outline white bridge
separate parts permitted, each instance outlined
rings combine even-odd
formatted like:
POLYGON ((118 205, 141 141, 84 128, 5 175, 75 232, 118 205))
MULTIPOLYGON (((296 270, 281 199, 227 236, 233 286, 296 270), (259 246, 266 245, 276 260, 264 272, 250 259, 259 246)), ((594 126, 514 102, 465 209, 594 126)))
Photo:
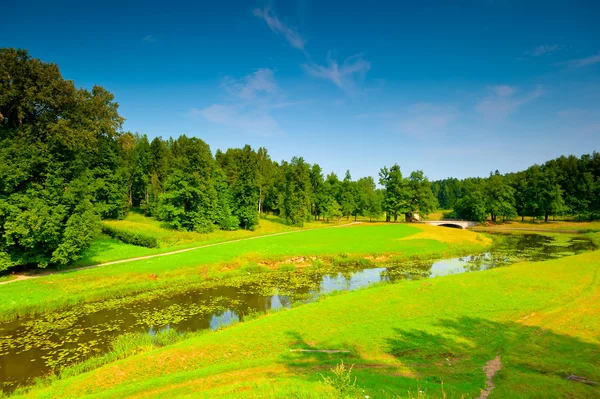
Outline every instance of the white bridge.
POLYGON ((460 220, 447 220, 435 221, 431 221, 425 220, 427 221, 421 221, 417 223, 422 223, 431 225, 449 227, 465 229, 471 227, 478 226, 479 222, 460 220))

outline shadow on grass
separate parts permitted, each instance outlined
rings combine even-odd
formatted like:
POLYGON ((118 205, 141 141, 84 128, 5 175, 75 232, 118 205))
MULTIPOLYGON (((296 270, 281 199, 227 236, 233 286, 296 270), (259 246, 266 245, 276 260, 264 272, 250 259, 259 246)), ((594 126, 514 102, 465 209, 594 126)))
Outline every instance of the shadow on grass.
POLYGON ((99 263, 95 258, 103 254, 112 249, 115 244, 120 245, 124 244, 122 242, 107 236, 101 236, 87 249, 81 254, 81 258, 74 262, 68 265, 54 269, 60 271, 67 271, 82 267, 94 265, 99 263))
POLYGON ((455 320, 447 319, 440 320, 435 327, 435 333, 418 330, 396 330, 396 336, 387 339, 388 353, 411 369, 424 380, 436 383, 444 383, 447 392, 463 392, 475 397, 485 385, 485 376, 482 369, 486 362, 500 355, 503 367, 494 379, 496 383, 494 397, 535 397, 600 398, 600 385, 587 385, 600 381, 600 345, 586 342, 570 336, 557 334, 547 329, 510 322, 500 323, 478 318, 464 317, 455 320), (574 376, 580 377, 584 382, 573 381, 574 376))
POLYGON ((343 361, 347 366, 354 365, 353 372, 358 384, 371 398, 395 398, 418 397, 415 393, 424 392, 426 398, 477 398, 486 384, 486 378, 483 368, 487 362, 500 355, 502 368, 493 379, 496 386, 491 397, 500 398, 600 398, 600 345, 564 335, 557 334, 547 329, 510 322, 506 323, 495 322, 480 318, 463 317, 458 319, 443 319, 433 326, 427 326, 427 331, 395 329, 393 335, 385 339, 384 349, 388 356, 380 357, 381 361, 361 356, 355 347, 344 344, 342 348, 330 346, 325 342, 307 342, 299 332, 288 332, 290 349, 346 349, 349 353, 288 352, 279 359, 295 377, 311 382, 320 382, 324 376, 331 375, 331 368, 343 361))

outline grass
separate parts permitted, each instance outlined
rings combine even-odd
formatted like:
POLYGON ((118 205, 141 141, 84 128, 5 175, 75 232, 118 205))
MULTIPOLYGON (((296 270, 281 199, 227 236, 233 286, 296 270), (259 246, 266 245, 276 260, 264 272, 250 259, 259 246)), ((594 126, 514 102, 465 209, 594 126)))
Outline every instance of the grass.
POLYGON ((600 252, 589 253, 543 262, 519 264, 506 268, 375 287, 326 298, 314 303, 271 314, 212 333, 198 335, 167 347, 150 350, 103 366, 91 371, 53 382, 50 386, 33 389, 24 397, 35 398, 198 398, 227 397, 236 398, 283 397, 308 398, 342 397, 322 380, 337 378, 331 370, 343 363, 352 369, 350 384, 355 377, 357 389, 344 397, 399 398, 411 397, 432 398, 475 398, 486 385, 482 366, 500 354, 503 366, 494 380, 496 386, 491 398, 546 398, 554 397, 595 398, 600 396, 600 387, 566 379, 573 375, 600 382, 600 252), (294 352, 290 349, 342 349, 350 353, 294 352))
POLYGON ((352 221, 345 221, 325 223, 321 221, 307 222, 303 228, 287 225, 277 217, 265 215, 261 218, 259 226, 254 231, 246 230, 224 231, 218 230, 208 234, 193 232, 179 231, 172 228, 167 224, 145 216, 136 212, 132 212, 123 220, 107 220, 102 223, 133 232, 139 232, 156 238, 160 243, 160 248, 146 248, 123 243, 104 235, 94 242, 91 247, 82 254, 82 258, 73 264, 72 267, 79 267, 99 264, 124 259, 168 252, 202 245, 286 232, 328 227, 350 223, 352 221))
POLYGON ((539 221, 508 221, 501 224, 495 225, 477 227, 475 230, 505 230, 507 229, 516 230, 520 229, 525 230, 536 230, 540 231, 544 230, 551 231, 577 231, 600 232, 600 221, 588 222, 560 221, 551 221, 547 222, 539 221))
POLYGON ((357 256, 380 257, 385 260, 385 254, 392 254, 396 257, 425 257, 438 258, 480 251, 492 241, 474 232, 423 225, 418 227, 406 224, 366 224, 336 228, 294 232, 290 234, 260 237, 244 241, 230 242, 173 255, 109 265, 95 268, 75 270, 12 283, 0 286, 0 319, 6 320, 63 308, 81 303, 145 292, 183 289, 187 286, 256 270, 263 270, 271 264, 274 269, 279 267, 278 260, 292 259, 294 263, 304 263, 311 257, 330 257, 338 254, 357 256))

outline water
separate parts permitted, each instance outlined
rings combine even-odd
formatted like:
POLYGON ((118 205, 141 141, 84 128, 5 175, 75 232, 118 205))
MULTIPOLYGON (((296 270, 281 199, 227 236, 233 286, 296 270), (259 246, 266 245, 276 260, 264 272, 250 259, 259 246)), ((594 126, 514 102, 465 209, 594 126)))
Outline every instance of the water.
POLYGON ((297 301, 307 302, 334 291, 348 291, 378 283, 390 283, 402 280, 424 278, 481 270, 510 265, 518 261, 529 260, 535 261, 556 258, 594 249, 589 239, 569 235, 549 236, 534 234, 507 235, 487 253, 432 262, 408 262, 404 264, 377 268, 346 270, 342 272, 326 272, 304 271, 289 273, 280 272, 263 274, 249 283, 226 282, 216 287, 193 291, 167 297, 122 305, 109 301, 79 307, 38 317, 0 324, 0 383, 3 391, 9 392, 20 386, 31 384, 34 378, 46 375, 59 368, 107 351, 111 342, 116 336, 129 332, 153 333, 163 328, 174 328, 178 331, 193 331, 217 328, 243 320, 249 315, 290 306, 297 301))

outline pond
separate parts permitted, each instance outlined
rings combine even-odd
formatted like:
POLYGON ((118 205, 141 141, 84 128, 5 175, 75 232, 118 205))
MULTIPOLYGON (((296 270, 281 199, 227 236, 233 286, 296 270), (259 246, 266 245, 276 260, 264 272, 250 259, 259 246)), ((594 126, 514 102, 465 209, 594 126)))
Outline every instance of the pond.
POLYGON ((177 295, 122 305, 115 301, 105 301, 92 306, 86 305, 37 317, 0 324, 0 386, 6 394, 18 387, 31 384, 33 380, 94 355, 105 353, 116 336, 130 332, 154 333, 162 329, 175 328, 178 332, 214 329, 243 320, 250 315, 284 307, 291 307, 293 303, 314 301, 318 297, 335 291, 356 289, 378 283, 389 283, 410 279, 428 278, 450 274, 476 271, 509 265, 524 260, 536 261, 562 257, 594 249, 592 242, 588 238, 572 235, 503 234, 489 252, 458 258, 426 262, 407 262, 394 266, 339 271, 301 270, 293 272, 279 272, 263 273, 252 282, 231 280, 214 287, 182 293, 177 295))

